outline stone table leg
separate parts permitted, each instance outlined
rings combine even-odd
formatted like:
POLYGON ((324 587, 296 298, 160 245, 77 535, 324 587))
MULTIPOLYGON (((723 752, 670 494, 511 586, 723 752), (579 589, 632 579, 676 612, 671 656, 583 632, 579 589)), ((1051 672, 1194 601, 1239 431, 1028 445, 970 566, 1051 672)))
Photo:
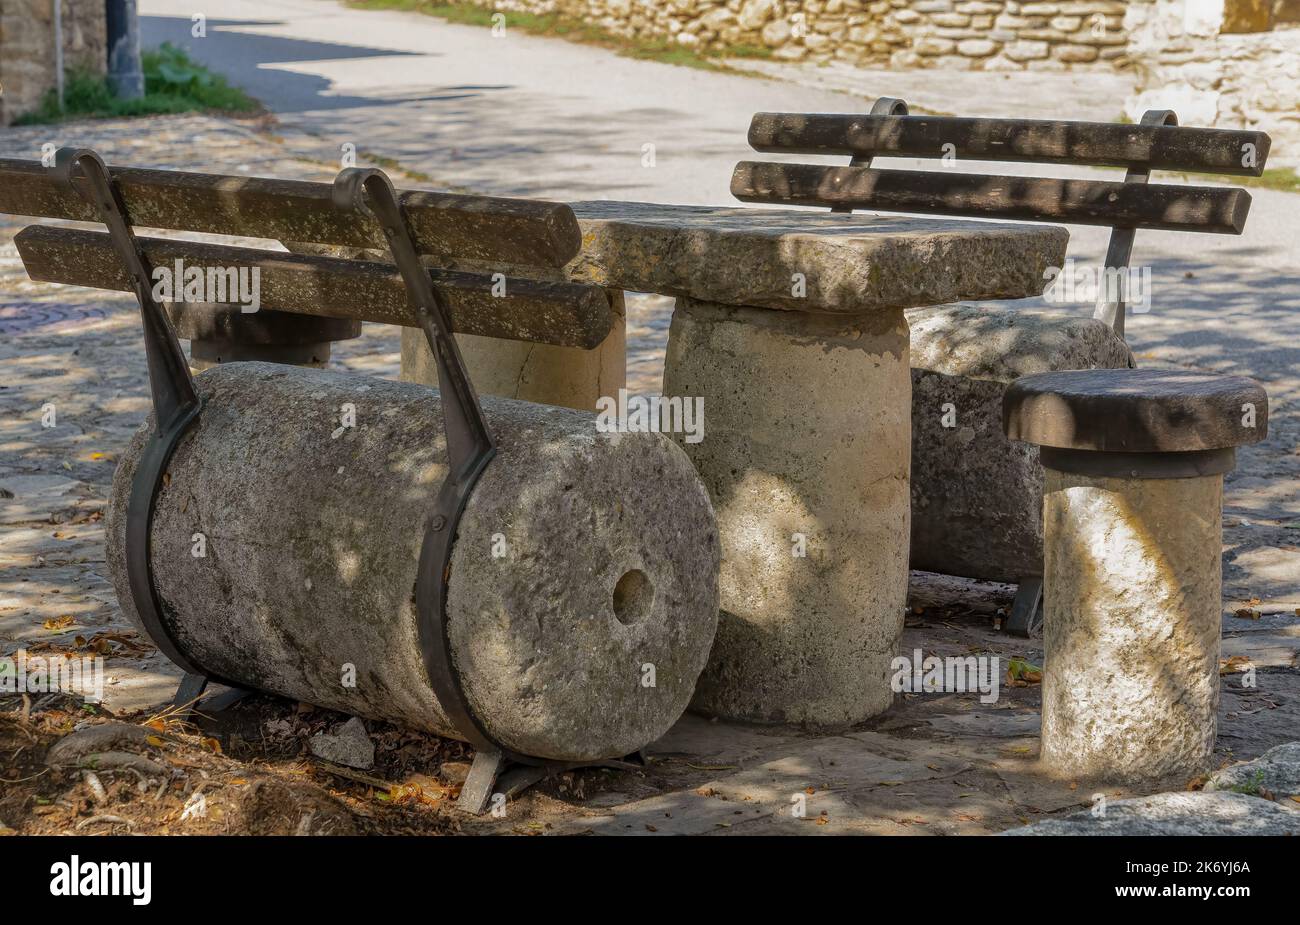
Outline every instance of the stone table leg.
MULTIPOLYGON (((603 396, 617 397, 618 390, 626 385, 625 305, 622 291, 609 290, 614 317, 613 328, 602 344, 593 350, 531 343, 464 334, 455 335, 474 385, 479 393, 591 411, 596 410, 596 400, 603 396)), ((437 385, 436 367, 423 332, 413 327, 402 331, 401 376, 402 380, 437 385)))
POLYGON ((1102 776, 1125 780, 1155 780, 1174 775, 1191 776, 1208 769, 1216 736, 1221 622, 1221 475, 1162 479, 1129 479, 1075 474, 1045 468, 1045 658, 1043 688, 1042 760, 1056 774, 1074 777, 1102 776))
POLYGON ((737 307, 679 298, 671 326, 664 381, 664 395, 704 398, 703 440, 693 444, 676 434, 708 488, 718 517, 722 547, 721 610, 715 645, 692 704, 696 710, 730 719, 825 726, 855 723, 885 710, 892 700, 889 669, 901 637, 908 581, 910 426, 909 334, 901 311, 861 316, 833 316, 737 307))

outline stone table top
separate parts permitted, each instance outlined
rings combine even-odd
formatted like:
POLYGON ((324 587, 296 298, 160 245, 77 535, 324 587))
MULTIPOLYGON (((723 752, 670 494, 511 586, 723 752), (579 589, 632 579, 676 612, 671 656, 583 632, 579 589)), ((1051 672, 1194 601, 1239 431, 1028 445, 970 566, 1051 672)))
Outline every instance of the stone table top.
POLYGON ((964 300, 1015 299, 1040 295, 1045 287, 1044 270, 1062 266, 1069 233, 1060 226, 735 207, 709 207, 606 201, 572 203, 584 238, 581 252, 565 269, 572 278, 628 291, 651 292, 738 305, 800 311, 861 314, 964 300), (803 274, 805 295, 795 295, 796 274, 803 274))

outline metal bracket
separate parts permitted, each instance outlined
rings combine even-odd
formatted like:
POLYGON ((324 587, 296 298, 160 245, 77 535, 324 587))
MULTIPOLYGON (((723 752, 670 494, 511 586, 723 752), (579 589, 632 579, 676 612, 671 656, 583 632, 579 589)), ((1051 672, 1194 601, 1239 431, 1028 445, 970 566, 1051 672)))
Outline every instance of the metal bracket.
MULTIPOLYGON (((902 99, 887 97, 880 97, 873 104, 870 115, 901 116, 909 115, 908 105, 902 99)), ((854 167, 870 167, 872 156, 855 156, 851 158, 849 166, 854 167)), ((838 213, 852 213, 853 209, 849 206, 833 206, 830 211, 838 213)))
MULTIPOLYGON (((127 210, 103 159, 91 149, 66 147, 56 151, 54 170, 59 181, 94 205, 129 276, 141 310, 148 373, 154 416, 154 429, 137 465, 128 499, 125 546, 128 580, 133 604, 151 640, 164 655, 191 676, 212 677, 185 654, 163 617, 163 606, 153 582, 151 563, 151 528, 156 496, 163 483, 167 467, 180 440, 200 414, 201 402, 182 349, 161 305, 153 296, 152 270, 134 235, 127 210), (83 182, 77 183, 78 169, 83 182)), ((186 696, 193 684, 183 684, 177 694, 177 706, 190 702, 203 690, 201 685, 193 696, 186 696)))
POLYGON ((478 751, 456 803, 457 809, 481 816, 495 798, 509 799, 547 778, 564 771, 595 767, 619 770, 643 770, 649 765, 643 751, 622 758, 591 762, 554 762, 543 765, 535 764, 522 765, 511 761, 498 752, 478 751))
MULTIPOLYGON (((1109 241, 1105 262, 1105 270, 1128 270, 1137 229, 1129 227, 1113 227, 1109 241)), ((1105 299, 1104 290, 1095 309, 1093 317, 1108 324, 1119 337, 1126 340, 1125 331, 1126 304, 1123 299, 1111 300, 1105 299)), ((1140 124, 1160 126, 1165 125, 1177 126, 1178 122, 1177 114, 1171 110, 1148 110, 1143 116, 1140 124)), ((1150 168, 1128 168, 1124 183, 1146 184, 1150 176, 1150 168)))
POLYGON ((477 481, 497 449, 453 334, 448 303, 421 261, 393 183, 382 170, 371 168, 346 168, 334 180, 333 201, 338 208, 370 214, 378 221, 405 284, 410 302, 436 360, 449 467, 448 474, 434 502, 421 549, 415 592, 419 641, 427 675, 442 708, 457 731, 475 748, 475 758, 456 807, 477 815, 485 812, 499 785, 507 798, 554 773, 586 767, 634 767, 623 760, 568 762, 543 759, 514 752, 497 742, 473 713, 451 655, 446 612, 451 553, 462 513, 477 481))
POLYGON ((395 189, 384 171, 372 168, 345 168, 334 180, 333 200, 337 208, 372 214, 382 229, 416 315, 436 361, 449 469, 426 525, 415 592, 421 650, 430 683, 450 722, 478 752, 498 752, 512 758, 508 751, 492 739, 471 709, 451 657, 447 628, 446 601, 452 549, 459 521, 472 489, 497 450, 451 330, 449 306, 421 261, 395 189))
POLYGON ((1021 578, 1013 603, 1012 610, 1005 627, 1006 632, 1019 637, 1028 638, 1036 634, 1043 624, 1042 595, 1044 582, 1042 576, 1026 576, 1021 578))

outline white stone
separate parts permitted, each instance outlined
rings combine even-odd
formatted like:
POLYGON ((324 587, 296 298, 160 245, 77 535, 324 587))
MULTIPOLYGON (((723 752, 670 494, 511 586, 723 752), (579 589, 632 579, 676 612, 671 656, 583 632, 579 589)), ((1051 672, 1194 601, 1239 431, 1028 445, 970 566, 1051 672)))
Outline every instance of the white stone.
POLYGON ((1051 773, 1066 777, 1181 783, 1208 769, 1213 755, 1219 694, 1222 475, 1169 479, 1125 479, 1064 473, 1047 467, 1044 492, 1044 649, 1042 762, 1051 773))

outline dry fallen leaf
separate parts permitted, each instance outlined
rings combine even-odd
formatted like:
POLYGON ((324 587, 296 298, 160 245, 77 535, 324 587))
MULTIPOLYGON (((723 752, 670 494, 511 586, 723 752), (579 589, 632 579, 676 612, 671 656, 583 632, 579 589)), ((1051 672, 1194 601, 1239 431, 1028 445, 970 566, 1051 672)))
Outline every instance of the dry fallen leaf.
POLYGON ((43 628, 50 630, 62 630, 74 624, 74 618, 70 613, 56 617, 45 619, 42 624, 43 628))
POLYGON ((1248 655, 1235 655, 1225 660, 1220 660, 1219 674, 1222 675, 1244 671, 1251 667, 1251 661, 1248 655))

